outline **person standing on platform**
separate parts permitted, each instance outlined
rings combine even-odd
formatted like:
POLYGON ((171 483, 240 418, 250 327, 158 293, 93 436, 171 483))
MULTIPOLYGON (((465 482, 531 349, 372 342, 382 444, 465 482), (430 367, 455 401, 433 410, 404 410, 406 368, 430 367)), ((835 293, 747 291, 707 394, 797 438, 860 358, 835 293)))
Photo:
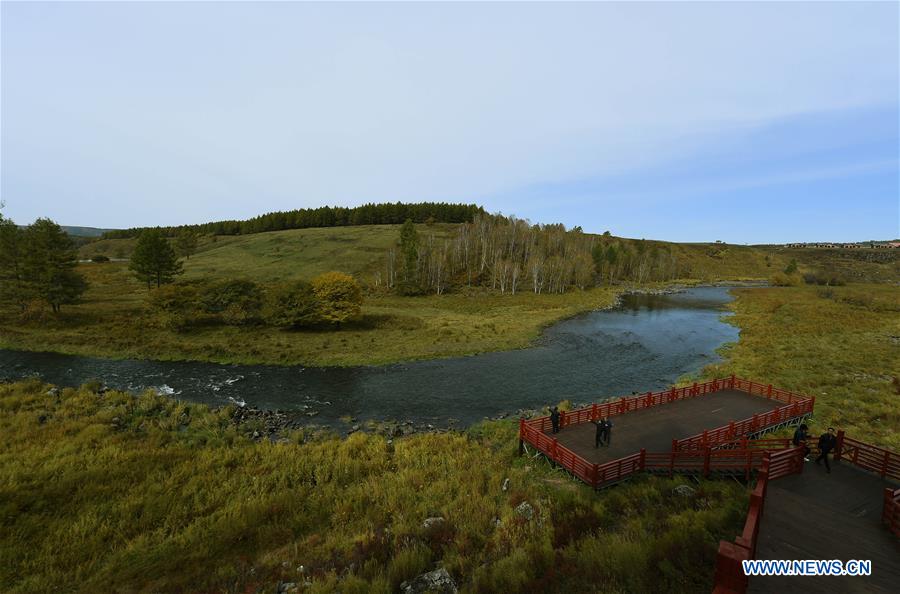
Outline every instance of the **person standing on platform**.
POLYGON ((601 445, 604 433, 604 426, 603 419, 599 419, 593 423, 596 425, 595 438, 595 448, 597 448, 601 445))
POLYGON ((559 433, 560 414, 557 406, 552 407, 550 416, 552 427, 552 433, 559 433))
POLYGON ((830 467, 828 459, 828 455, 836 445, 837 440, 835 433, 835 429, 830 427, 827 432, 821 435, 819 439, 818 446, 820 454, 815 461, 818 465, 824 458, 827 473, 830 473, 830 467))
POLYGON ((809 457, 810 449, 807 444, 808 434, 808 427, 806 424, 802 424, 795 430, 792 442, 794 446, 804 446, 804 461, 810 461, 809 457))
POLYGON ((611 431, 613 424, 611 420, 608 418, 604 420, 605 424, 604 434, 605 434, 606 445, 608 448, 611 444, 611 431))

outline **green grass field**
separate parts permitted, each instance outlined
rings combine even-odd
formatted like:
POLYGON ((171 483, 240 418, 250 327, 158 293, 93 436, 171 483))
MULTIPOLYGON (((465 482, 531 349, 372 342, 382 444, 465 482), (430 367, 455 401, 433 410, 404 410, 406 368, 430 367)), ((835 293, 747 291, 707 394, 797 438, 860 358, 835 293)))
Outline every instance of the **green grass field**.
POLYGON ((308 592, 396 592, 400 583, 441 563, 465 592, 710 591, 718 539, 732 538, 742 523, 747 499, 741 486, 731 482, 702 482, 691 497, 672 496, 672 489, 689 481, 642 478, 598 495, 538 460, 515 456, 515 423, 497 422, 476 427, 464 434, 418 435, 388 443, 384 438, 365 434, 305 443, 298 432, 286 444, 250 442, 228 423, 228 414, 147 394, 137 399, 124 394, 65 389, 57 400, 38 381, 0 386, 0 518, 0 583, 4 592, 275 592, 278 582, 309 582, 308 592), (445 518, 429 528, 423 524, 429 517, 445 518), (533 516, 515 510, 525 501, 533 516))
POLYGON ((894 285, 869 285, 838 287, 803 287, 736 290, 738 299, 730 304, 736 315, 727 319, 741 329, 740 341, 723 349, 726 361, 707 369, 708 376, 735 374, 816 396, 814 432, 822 432, 830 425, 845 429, 855 438, 900 451, 900 299, 900 289, 894 285))

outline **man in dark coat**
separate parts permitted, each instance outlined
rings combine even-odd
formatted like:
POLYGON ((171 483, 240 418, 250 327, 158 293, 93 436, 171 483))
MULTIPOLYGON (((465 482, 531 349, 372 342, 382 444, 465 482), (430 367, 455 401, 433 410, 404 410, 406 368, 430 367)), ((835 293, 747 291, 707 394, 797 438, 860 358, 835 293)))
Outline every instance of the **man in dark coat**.
POLYGON ((808 427, 806 424, 802 424, 795 430, 792 441, 794 446, 804 446, 804 460, 808 462, 809 458, 810 449, 807 445, 808 433, 808 427))
POLYGON ((613 425, 612 421, 608 419, 604 419, 604 435, 607 447, 611 446, 611 430, 613 425))
POLYGON ((559 433, 560 414, 557 407, 555 405, 551 410, 550 418, 552 425, 552 433, 559 433))
POLYGON ((827 432, 822 435, 819 439, 818 445, 820 452, 820 454, 815 461, 818 465, 824 458, 826 470, 830 474, 830 467, 828 459, 828 455, 834 448, 837 442, 834 428, 829 428, 827 432))
POLYGON ((595 448, 598 448, 601 444, 603 439, 604 433, 604 427, 605 427, 603 419, 599 419, 593 423, 596 425, 595 438, 595 448))

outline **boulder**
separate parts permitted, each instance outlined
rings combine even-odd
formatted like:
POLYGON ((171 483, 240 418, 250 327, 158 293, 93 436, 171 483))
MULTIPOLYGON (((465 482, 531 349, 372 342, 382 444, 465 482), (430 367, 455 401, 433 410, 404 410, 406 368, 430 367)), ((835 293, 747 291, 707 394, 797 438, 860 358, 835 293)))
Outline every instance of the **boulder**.
POLYGON ((403 594, 457 594, 458 590, 456 585, 449 573, 443 567, 439 569, 420 575, 412 580, 401 583, 400 590, 403 594))
POLYGON ((690 497, 694 495, 695 491, 693 488, 687 485, 679 485, 673 489, 673 493, 683 497, 690 497))
POLYGON ((442 517, 430 517, 425 519, 423 523, 423 529, 427 529, 435 525, 441 524, 445 522, 445 519, 442 517))
POLYGON ((515 511, 519 516, 529 520, 533 519, 534 515, 534 507, 526 501, 524 501, 515 508, 515 511))

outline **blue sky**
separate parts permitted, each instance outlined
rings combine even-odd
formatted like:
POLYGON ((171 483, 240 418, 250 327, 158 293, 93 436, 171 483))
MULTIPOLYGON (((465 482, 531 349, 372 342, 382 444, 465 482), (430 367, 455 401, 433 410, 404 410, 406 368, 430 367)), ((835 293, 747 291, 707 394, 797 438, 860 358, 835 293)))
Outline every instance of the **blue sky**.
POLYGON ((2 15, 2 141, 0 189, 5 214, 21 224, 46 215, 63 224, 111 227, 200 222, 324 204, 351 205, 372 201, 461 200, 542 223, 561 222, 595 232, 683 241, 723 240, 742 243, 889 238, 900 236, 900 15, 897 3, 689 3, 573 4, 3 3, 2 15))

